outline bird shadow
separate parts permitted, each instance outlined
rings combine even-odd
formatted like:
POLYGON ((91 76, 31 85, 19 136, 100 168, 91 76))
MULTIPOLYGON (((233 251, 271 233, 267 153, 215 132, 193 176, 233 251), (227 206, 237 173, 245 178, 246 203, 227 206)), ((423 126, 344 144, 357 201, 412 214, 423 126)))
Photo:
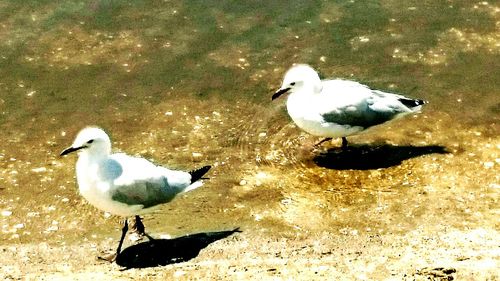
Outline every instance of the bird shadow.
POLYGON ((200 251, 212 243, 225 238, 237 232, 242 232, 237 228, 232 230, 216 232, 209 232, 192 234, 172 239, 156 239, 134 245, 123 250, 116 258, 116 263, 124 268, 124 270, 134 268, 144 268, 160 266, 188 261, 198 255, 200 251))
POLYGON ((366 170, 383 168, 387 168, 401 164, 403 160, 405 160, 425 155, 437 153, 438 154, 448 154, 446 147, 437 145, 421 146, 414 146, 410 145, 398 146, 386 144, 380 145, 349 145, 348 149, 334 148, 330 149, 314 157, 313 161, 319 166, 330 169, 343 170, 366 170))

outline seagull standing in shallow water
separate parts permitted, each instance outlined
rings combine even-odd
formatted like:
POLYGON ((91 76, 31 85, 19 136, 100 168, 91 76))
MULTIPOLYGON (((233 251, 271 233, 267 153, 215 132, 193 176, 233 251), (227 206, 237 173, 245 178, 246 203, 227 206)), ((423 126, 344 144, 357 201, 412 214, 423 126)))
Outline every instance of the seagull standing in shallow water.
MULTIPOLYGON (((144 227, 138 214, 150 212, 155 206, 172 201, 177 194, 198 188, 202 185, 201 178, 211 167, 207 166, 188 172, 172 170, 157 166, 145 159, 129 156, 123 153, 111 154, 111 142, 109 137, 102 129, 94 127, 87 127, 79 132, 72 146, 61 152, 62 156, 78 150, 79 156, 76 165, 76 174, 80 193, 85 199, 97 208, 115 215, 124 216, 135 216, 135 226, 138 232, 152 238, 144 232, 144 227)), ((116 254, 108 259, 114 259, 120 253, 124 238, 128 230, 128 224, 126 218, 116 254)))
POLYGON ((272 95, 273 100, 284 94, 289 93, 287 101, 287 110, 290 116, 298 127, 312 135, 326 137, 315 146, 334 138, 342 137, 342 149, 347 148, 347 141, 346 136, 356 134, 371 127, 408 114, 419 112, 422 106, 426 101, 408 98, 404 96, 371 89, 365 85, 352 81, 338 79, 321 81, 315 69, 307 65, 299 64, 290 68, 285 75, 281 88, 272 95))

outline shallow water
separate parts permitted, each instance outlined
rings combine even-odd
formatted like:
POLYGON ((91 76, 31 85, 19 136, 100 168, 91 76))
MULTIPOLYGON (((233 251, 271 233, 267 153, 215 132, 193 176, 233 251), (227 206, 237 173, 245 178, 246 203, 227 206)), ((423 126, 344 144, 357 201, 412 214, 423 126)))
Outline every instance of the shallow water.
POLYGON ((62 244, 77 240, 117 239, 118 218, 106 216, 84 202, 78 194, 74 177, 74 157, 59 158, 59 152, 70 144, 78 131, 86 125, 100 125, 111 135, 115 150, 145 157, 167 166, 186 170, 211 163, 214 167, 204 187, 164 206, 156 215, 146 216, 145 225, 156 232, 177 235, 197 231, 228 229, 239 226, 282 235, 299 235, 324 229, 325 224, 335 231, 348 232, 398 233, 414 229, 422 222, 439 224, 443 218, 450 227, 466 227, 480 223, 497 230, 499 173, 500 6, 488 2, 450 1, 291 1, 286 6, 275 1, 238 3, 227 1, 205 1, 201 4, 189 1, 101 1, 77 1, 3 1, 0 6, 0 124, 2 132, 0 150, 0 240, 7 244, 45 241, 62 244), (379 89, 396 92, 430 101, 421 114, 392 122, 350 139, 356 151, 344 155, 335 149, 340 143, 335 142, 317 150, 310 149, 318 139, 303 133, 292 124, 284 108, 284 99, 270 103, 271 93, 280 86, 285 69, 298 62, 311 64, 324 77, 341 77, 359 81, 379 89), (448 202, 451 207, 441 208, 436 199, 448 202), (471 200, 477 200, 475 207, 465 206, 471 200))

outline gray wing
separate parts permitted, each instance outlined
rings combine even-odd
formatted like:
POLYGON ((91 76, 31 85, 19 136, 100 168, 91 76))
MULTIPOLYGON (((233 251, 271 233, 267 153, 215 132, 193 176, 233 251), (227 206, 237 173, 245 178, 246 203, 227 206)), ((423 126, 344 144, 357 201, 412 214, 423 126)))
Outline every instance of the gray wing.
POLYGON ((118 189, 116 189, 112 196, 113 200, 130 205, 143 205, 143 208, 147 208, 171 201, 175 197, 177 193, 171 192, 166 192, 164 191, 170 189, 165 178, 162 184, 155 183, 146 181, 142 182, 138 182, 133 185, 123 187, 123 186, 118 189))
POLYGON ((354 102, 340 106, 338 106, 334 109, 321 115, 325 122, 349 126, 357 126, 366 128, 380 124, 390 120, 403 113, 407 113, 412 112, 406 106, 401 103, 400 99, 402 96, 395 95, 379 91, 371 91, 371 94, 354 102))
POLYGON ((113 162, 113 165, 103 165, 107 167, 119 166, 120 168, 114 168, 114 170, 120 170, 120 173, 113 173, 117 177, 110 179, 112 182, 111 198, 116 201, 130 205, 142 205, 145 209, 153 206, 171 201, 175 196, 189 186, 190 182, 190 177, 188 173, 184 173, 177 171, 173 171, 157 166, 143 158, 130 157, 124 154, 114 154, 108 161, 113 162))

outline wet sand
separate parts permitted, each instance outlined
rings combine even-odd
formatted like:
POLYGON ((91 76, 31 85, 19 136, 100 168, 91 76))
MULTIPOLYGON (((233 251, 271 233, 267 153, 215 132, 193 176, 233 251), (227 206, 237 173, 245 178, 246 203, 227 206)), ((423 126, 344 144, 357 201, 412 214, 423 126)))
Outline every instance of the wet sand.
MULTIPOLYGON (((140 247, 127 240, 127 253, 120 263, 132 269, 121 271, 123 267, 96 260, 97 255, 115 248, 120 232, 119 218, 104 215, 86 203, 78 195, 73 180, 74 157, 59 158, 56 151, 38 150, 49 154, 51 164, 47 170, 26 171, 50 182, 59 181, 60 187, 50 184, 44 192, 47 198, 40 202, 25 202, 23 197, 8 203, 15 206, 11 215, 3 214, 4 236, 9 243, 1 247, 4 255, 2 273, 6 279, 86 279, 90 278, 125 279, 177 278, 182 279, 210 278, 221 279, 250 278, 256 276, 272 279, 322 279, 327 278, 416 280, 426 280, 430 277, 444 280, 450 275, 457 279, 494 280, 498 277, 498 164, 499 140, 490 127, 464 128, 442 113, 431 111, 379 127, 365 134, 350 138, 351 148, 343 153, 338 148, 339 142, 332 142, 319 149, 311 149, 317 139, 300 132, 283 117, 278 123, 273 118, 254 123, 254 128, 272 120, 276 132, 265 136, 259 129, 245 137, 247 142, 214 136, 207 138, 209 132, 220 126, 222 131, 231 131, 232 109, 216 113, 208 107, 198 111, 199 118, 172 119, 175 114, 190 116, 194 113, 186 109, 150 118, 144 133, 113 132, 116 149, 134 152, 127 144, 136 144, 153 150, 136 152, 168 165, 170 161, 195 166, 208 163, 215 164, 210 177, 202 188, 187 194, 164 206, 155 214, 145 216, 145 225, 150 234, 163 240, 140 247), (189 132, 189 143, 167 142, 163 124, 168 124, 172 131, 191 126, 199 129, 189 132), (217 237, 217 232, 236 229, 242 231, 217 237), (168 240, 195 233, 182 243, 168 240), (184 245, 194 245, 192 250, 184 245)), ((57 137, 57 147, 72 141, 72 133, 57 137)), ((249 117, 262 116, 263 107, 248 108, 249 117)), ((278 105, 272 116, 282 114, 278 105)))
POLYGON ((268 280, 500 280, 499 222, 500 154, 498 95, 498 41, 498 7, 487 2, 456 1, 430 4, 395 1, 330 3, 292 1, 293 10, 267 1, 261 5, 229 5, 224 1, 196 3, 181 1, 148 4, 96 1, 85 5, 68 0, 64 5, 42 2, 10 1, 0 4, 0 158, 0 278, 4 280, 123 280, 204 279, 227 280, 258 278, 268 280), (146 229, 157 241, 127 241, 123 253, 115 264, 99 261, 96 257, 117 247, 121 219, 101 212, 85 202, 78 193, 74 173, 75 156, 59 158, 59 153, 72 142, 76 133, 86 125, 101 125, 111 136, 115 150, 144 157, 164 166, 186 170, 209 164, 213 166, 203 187, 180 197, 144 218, 146 229), (271 103, 270 97, 280 84, 285 70, 294 62, 310 63, 324 76, 353 79, 381 89, 429 100, 422 113, 379 126, 361 135, 349 137, 350 149, 341 152, 339 139, 313 149, 319 139, 298 130, 287 116, 283 99, 271 103))

